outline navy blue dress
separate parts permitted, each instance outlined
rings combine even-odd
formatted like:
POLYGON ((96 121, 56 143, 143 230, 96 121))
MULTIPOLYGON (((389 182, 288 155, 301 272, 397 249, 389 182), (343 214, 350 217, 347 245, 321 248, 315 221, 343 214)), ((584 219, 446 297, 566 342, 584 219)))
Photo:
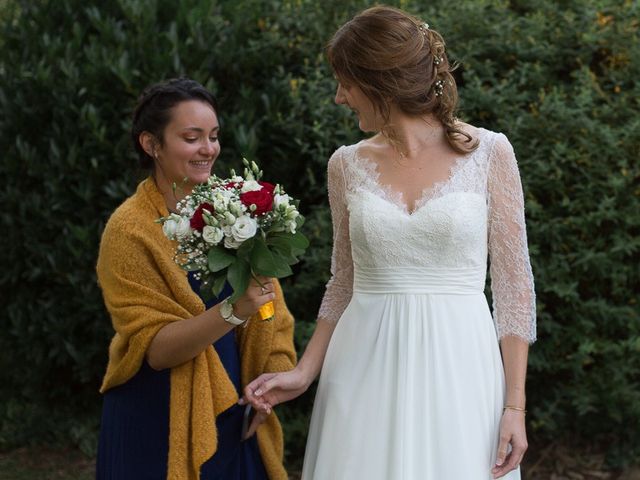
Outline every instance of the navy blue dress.
MULTIPOLYGON (((169 422, 170 370, 154 371, 145 360, 138 373, 126 383, 105 392, 97 456, 96 473, 97 480, 157 480, 166 479, 168 454, 169 422)), ((201 466, 201 480, 268 480, 259 451, 255 435, 242 442, 241 433, 245 407, 235 405, 217 416, 218 448, 214 456, 201 466)), ((229 376, 239 394, 241 389, 240 374, 240 356, 233 330, 213 344, 229 376)), ((199 282, 189 274, 189 281, 194 291, 199 292, 199 282)), ((219 302, 217 298, 206 303, 207 309, 219 302)), ((219 298, 225 298, 231 293, 228 286, 219 298)))

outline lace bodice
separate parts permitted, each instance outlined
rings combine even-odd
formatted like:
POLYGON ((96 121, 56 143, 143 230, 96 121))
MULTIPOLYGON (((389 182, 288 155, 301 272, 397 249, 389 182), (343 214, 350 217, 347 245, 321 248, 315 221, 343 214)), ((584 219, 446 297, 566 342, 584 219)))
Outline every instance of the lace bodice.
POLYGON ((459 157, 452 166, 449 177, 424 190, 411 213, 402 200, 402 195, 381 184, 375 163, 360 153, 360 144, 339 148, 330 159, 328 167, 328 187, 333 226, 333 250, 331 266, 332 277, 328 283, 319 314, 321 321, 337 322, 352 297, 354 268, 423 267, 429 269, 470 269, 480 272, 479 282, 483 283, 489 256, 494 318, 499 338, 510 335, 532 342, 536 339, 534 286, 527 246, 522 189, 516 160, 512 147, 504 135, 478 128, 476 135, 480 143, 474 152, 459 157))

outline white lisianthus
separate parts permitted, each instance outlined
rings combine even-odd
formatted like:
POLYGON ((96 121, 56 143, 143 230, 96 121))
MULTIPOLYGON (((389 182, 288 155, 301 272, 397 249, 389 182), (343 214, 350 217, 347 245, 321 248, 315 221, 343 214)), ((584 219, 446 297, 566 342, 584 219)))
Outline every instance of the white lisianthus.
POLYGON ((300 215, 295 206, 289 206, 286 208, 285 215, 283 216, 289 220, 294 220, 300 215))
POLYGON ((253 218, 247 215, 239 217, 231 228, 231 233, 234 239, 239 242, 243 242, 255 236, 257 232, 257 221, 253 218))
POLYGON ((215 193, 213 200, 213 205, 216 211, 222 211, 226 210, 228 206, 233 195, 232 191, 223 190, 215 193))
POLYGON ((224 239, 224 246, 229 249, 238 249, 242 244, 242 242, 237 241, 231 236, 226 236, 224 239))
POLYGON ((246 181, 245 181, 241 189, 241 193, 246 193, 252 191, 258 191, 262 189, 263 187, 256 181, 252 180, 248 180, 246 181))
POLYGON ((210 244, 216 245, 221 242, 224 236, 222 229, 207 225, 203 229, 202 236, 205 241, 210 244))
POLYGON ((228 208, 230 213, 237 217, 241 216, 243 213, 243 205, 239 202, 233 201, 229 203, 228 208))
POLYGON ((240 183, 244 181, 244 179, 242 176, 236 175, 232 177, 231 176, 230 181, 236 183, 240 183))
POLYGON ((277 209, 281 206, 288 207, 289 203, 292 199, 289 195, 285 194, 277 194, 275 195, 274 196, 274 203, 275 209, 277 209))
POLYGON ((285 222, 285 229, 289 231, 291 234, 295 234, 296 232, 297 224, 295 220, 291 220, 293 221, 289 221, 285 222))

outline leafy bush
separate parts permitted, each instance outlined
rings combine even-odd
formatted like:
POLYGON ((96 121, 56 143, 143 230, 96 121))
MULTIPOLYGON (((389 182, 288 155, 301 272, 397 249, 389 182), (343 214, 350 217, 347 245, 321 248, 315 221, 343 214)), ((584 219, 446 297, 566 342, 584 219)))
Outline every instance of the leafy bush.
MULTIPOLYGON (((301 350, 308 340, 327 277, 332 237, 325 189, 326 161, 334 149, 362 138, 350 113, 333 105, 334 82, 323 56, 323 46, 337 27, 369 3, 364 1, 260 0, 186 0, 178 3, 165 0, 64 0, 0 1, 0 174, 6 181, 1 193, 0 281, 4 310, 0 350, 0 447, 50 440, 70 440, 92 451, 101 403, 97 391, 106 363, 106 349, 112 332, 95 279, 94 266, 101 231, 111 211, 132 191, 140 177, 128 140, 129 116, 141 88, 158 80, 184 74, 205 84, 219 95, 223 151, 216 168, 223 172, 238 165, 241 154, 258 160, 270 178, 283 182, 294 196, 302 198, 311 248, 293 278, 284 283, 287 299, 298 320, 296 339, 301 350)), ((462 117, 474 124, 507 133, 518 154, 526 195, 530 244, 538 295, 539 341, 531 350, 528 390, 530 437, 541 439, 564 437, 611 443, 610 462, 620 464, 639 458, 640 432, 629 421, 640 417, 640 316, 638 312, 640 195, 638 156, 640 149, 638 3, 626 1, 507 2, 496 0, 451 3, 439 0, 428 3, 399 1, 394 4, 420 15, 447 38, 451 56, 463 63, 457 74, 461 87, 462 117)), ((290 465, 301 462, 312 392, 283 409, 290 465)))

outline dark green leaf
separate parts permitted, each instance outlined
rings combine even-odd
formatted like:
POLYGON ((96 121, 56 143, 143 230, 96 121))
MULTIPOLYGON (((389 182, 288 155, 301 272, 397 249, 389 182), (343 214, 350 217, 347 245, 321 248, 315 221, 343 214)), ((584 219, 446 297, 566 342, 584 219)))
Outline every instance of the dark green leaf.
POLYGON ((209 250, 208 257, 208 264, 209 270, 213 272, 217 272, 227 267, 235 260, 235 256, 227 251, 227 250, 220 246, 214 246, 209 250))
POLYGON ((211 289, 213 293, 216 297, 219 297, 223 290, 226 284, 227 280, 227 272, 226 270, 219 272, 215 275, 212 285, 211 289))
POLYGON ((233 289, 233 293, 230 298, 231 303, 235 302, 238 298, 244 294, 248 286, 251 274, 250 264, 241 258, 237 258, 229 267, 227 277, 230 284, 233 289))

